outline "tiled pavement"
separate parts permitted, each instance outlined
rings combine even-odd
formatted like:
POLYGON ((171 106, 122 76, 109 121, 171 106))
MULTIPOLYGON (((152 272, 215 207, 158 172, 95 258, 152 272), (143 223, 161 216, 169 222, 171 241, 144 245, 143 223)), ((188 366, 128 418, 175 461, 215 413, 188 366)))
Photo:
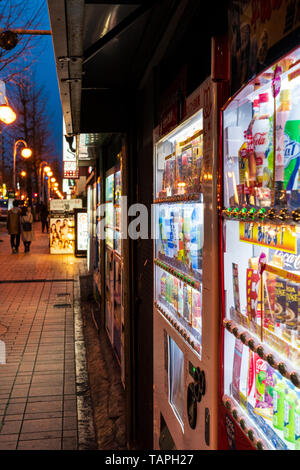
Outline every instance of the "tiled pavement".
POLYGON ((80 410, 78 406, 76 383, 81 380, 76 375, 76 371, 83 367, 75 362, 76 311, 78 275, 85 273, 85 261, 68 255, 49 255, 48 236, 40 233, 40 224, 35 224, 35 237, 30 254, 24 254, 22 245, 19 254, 11 254, 8 236, 4 230, 0 229, 0 271, 0 450, 32 449, 43 450, 75 450, 79 448, 80 439, 84 440, 86 436, 80 436, 80 410))

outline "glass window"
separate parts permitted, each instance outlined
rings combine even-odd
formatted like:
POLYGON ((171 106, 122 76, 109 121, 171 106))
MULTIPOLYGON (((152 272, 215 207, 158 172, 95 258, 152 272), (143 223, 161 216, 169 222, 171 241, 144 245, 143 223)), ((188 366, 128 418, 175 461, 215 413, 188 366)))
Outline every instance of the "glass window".
POLYGON ((166 198, 174 196, 181 196, 200 192, 202 180, 203 142, 203 123, 202 110, 158 142, 156 149, 156 180, 155 184, 156 190, 156 198, 166 198))
POLYGON ((115 180, 114 195, 114 200, 115 204, 119 204, 120 203, 121 191, 121 172, 119 169, 114 175, 115 180))
POLYGON ((279 207, 299 208, 300 172, 299 174, 300 151, 300 49, 299 48, 257 77, 238 94, 227 107, 223 115, 224 187, 224 204, 226 208, 235 206, 250 205, 261 208, 274 206, 279 207))
POLYGON ((224 225, 225 244, 224 257, 224 286, 226 297, 226 316, 240 324, 245 326, 262 341, 268 344, 284 357, 300 367, 300 262, 300 227, 255 222, 233 221, 225 220, 224 225), (262 277, 260 273, 261 259, 264 259, 265 266, 262 277))
MULTIPOLYGON (((254 222, 225 220, 224 225, 224 284, 226 316, 241 331, 247 331, 275 357, 277 361, 281 361, 291 370, 300 370, 300 227, 254 222), (264 264, 263 274, 261 275, 262 259, 264 264)), ((274 447, 278 449, 283 448, 295 449, 295 441, 289 441, 284 435, 284 429, 276 428, 276 410, 272 392, 279 379, 286 400, 293 395, 293 408, 300 402, 300 389, 294 387, 291 381, 276 377, 278 372, 256 354, 252 353, 248 346, 244 346, 233 334, 226 331, 224 347, 225 356, 224 379, 225 392, 245 408, 260 430, 268 429, 267 433, 274 447)))
POLYGON ((105 182, 105 198, 106 202, 111 202, 113 201, 114 187, 114 174, 110 174, 112 175, 107 176, 105 182))
POLYGON ((202 309, 202 271, 204 232, 202 181, 203 135, 203 119, 201 110, 157 143, 155 157, 156 167, 155 186, 156 190, 155 209, 155 296, 156 308, 170 320, 177 330, 201 357, 202 309))
POLYGON ((223 224, 224 270, 223 274, 225 321, 229 321, 224 338, 224 394, 233 400, 235 409, 237 404, 241 407, 250 424, 267 443, 270 448, 300 450, 300 389, 288 370, 300 377, 300 228, 297 214, 300 208, 300 47, 251 81, 230 102, 223 114, 223 145, 224 161, 223 188, 225 212, 223 224))

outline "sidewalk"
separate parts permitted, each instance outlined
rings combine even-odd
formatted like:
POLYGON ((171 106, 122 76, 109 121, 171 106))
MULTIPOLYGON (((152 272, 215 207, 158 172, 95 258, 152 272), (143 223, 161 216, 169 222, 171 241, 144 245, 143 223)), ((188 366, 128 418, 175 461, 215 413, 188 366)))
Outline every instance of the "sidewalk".
POLYGON ((2 226, 0 230, 0 273, 0 450, 32 449, 45 450, 60 450, 95 449, 94 432, 86 369, 84 344, 81 321, 79 291, 79 275, 85 275, 85 261, 70 255, 49 255, 48 235, 40 233, 40 223, 34 223, 35 237, 29 254, 24 253, 21 241, 19 254, 12 254, 7 233, 2 226))

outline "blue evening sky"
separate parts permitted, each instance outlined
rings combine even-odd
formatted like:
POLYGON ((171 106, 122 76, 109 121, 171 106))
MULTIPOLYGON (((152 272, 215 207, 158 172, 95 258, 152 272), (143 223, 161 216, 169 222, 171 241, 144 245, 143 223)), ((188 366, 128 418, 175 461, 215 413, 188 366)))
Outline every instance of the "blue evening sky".
MULTIPOLYGON (((58 86, 56 71, 56 67, 54 55, 52 39, 51 35, 46 36, 38 36, 40 40, 38 46, 32 50, 35 58, 31 71, 33 76, 43 88, 48 101, 49 117, 51 121, 51 127, 53 130, 53 140, 55 144, 56 152, 58 159, 62 162, 62 110, 58 86)), ((34 29, 45 30, 50 30, 50 24, 48 11, 47 0, 28 0, 27 6, 29 14, 31 9, 34 12, 42 5, 42 11, 39 24, 34 27, 34 29)), ((15 25, 19 27, 23 25, 15 25)))
MULTIPOLYGON (((48 98, 49 108, 53 129, 53 134, 59 159, 62 160, 62 111, 56 72, 56 67, 53 49, 52 36, 45 36, 43 39, 43 48, 34 65, 36 77, 43 86, 48 98)), ((50 26, 47 3, 47 0, 41 0, 43 4, 43 10, 41 23, 38 28, 40 29, 50 30, 50 26)))

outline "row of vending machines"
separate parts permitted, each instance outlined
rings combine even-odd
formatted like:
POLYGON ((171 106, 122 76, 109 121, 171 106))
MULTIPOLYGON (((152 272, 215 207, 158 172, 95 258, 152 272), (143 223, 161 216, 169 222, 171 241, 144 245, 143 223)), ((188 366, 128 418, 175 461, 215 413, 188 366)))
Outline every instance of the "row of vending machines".
POLYGON ((87 214, 88 232, 87 255, 87 268, 92 275, 98 298, 103 299, 104 319, 104 327, 112 346, 117 361, 120 367, 122 382, 125 387, 124 336, 124 312, 123 291, 123 249, 121 233, 121 210, 122 176, 121 166, 122 156, 121 151, 115 158, 115 164, 109 170, 104 172, 104 176, 99 178, 87 187, 87 214))
POLYGON ((155 217, 154 270, 154 449, 244 449, 299 450, 300 446, 300 134, 300 46, 251 80, 222 106, 221 85, 209 78, 186 100, 186 120, 166 135, 160 135, 158 128, 154 133, 154 211, 155 217))
MULTIPOLYGON (((123 259, 121 229, 121 202, 122 184, 120 162, 106 172, 105 180, 105 241, 105 327, 117 360, 120 366, 122 383, 125 385, 124 333, 124 303, 122 302, 123 286, 123 259)), ((121 152, 118 157, 119 162, 121 159, 121 152)))

